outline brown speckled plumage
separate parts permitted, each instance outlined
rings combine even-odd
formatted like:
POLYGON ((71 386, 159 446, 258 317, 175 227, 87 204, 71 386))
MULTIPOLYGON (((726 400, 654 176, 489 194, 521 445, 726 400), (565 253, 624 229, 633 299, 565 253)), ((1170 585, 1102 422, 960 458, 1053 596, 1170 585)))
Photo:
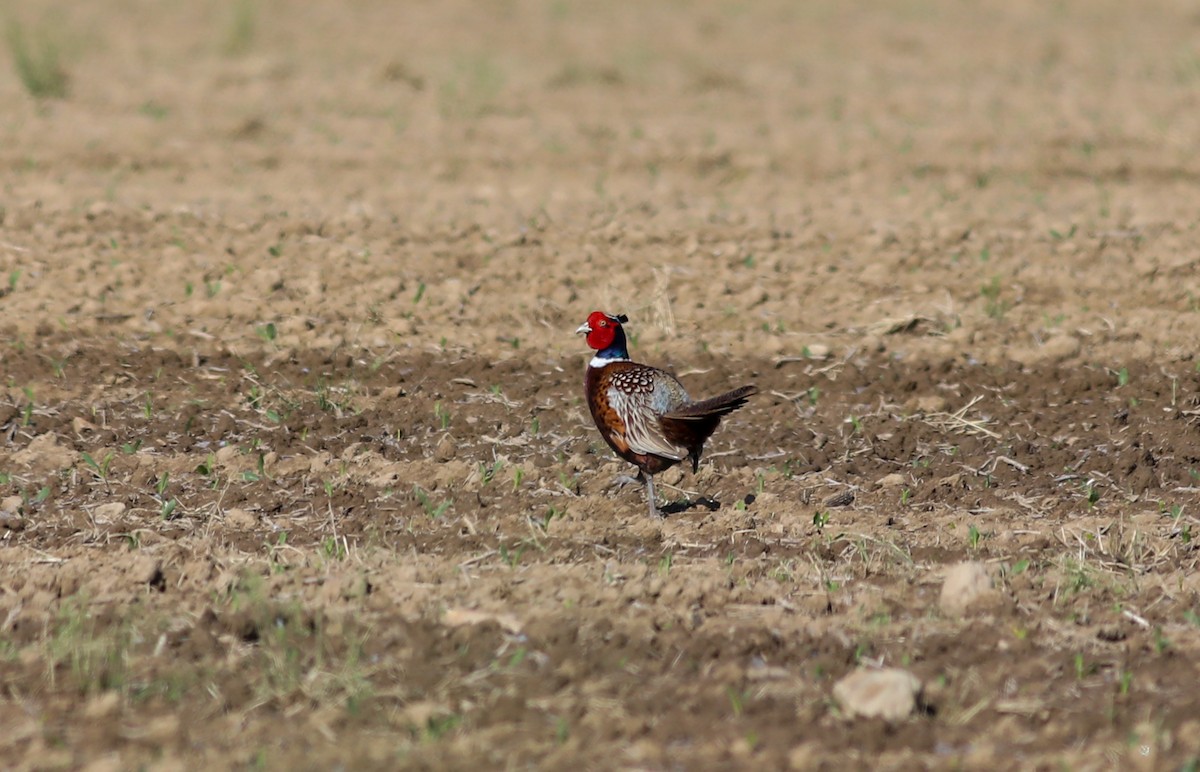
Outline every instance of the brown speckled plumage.
POLYGON ((592 416, 602 436, 617 455, 637 467, 646 486, 651 516, 658 516, 652 476, 686 459, 691 459, 693 471, 697 469, 704 443, 719 425, 721 417, 744 405, 756 391, 755 386, 746 386, 706 400, 693 401, 679 381, 667 371, 629 361, 620 318, 595 312, 578 331, 588 333, 588 344, 602 352, 589 365, 585 378, 585 393, 592 416))

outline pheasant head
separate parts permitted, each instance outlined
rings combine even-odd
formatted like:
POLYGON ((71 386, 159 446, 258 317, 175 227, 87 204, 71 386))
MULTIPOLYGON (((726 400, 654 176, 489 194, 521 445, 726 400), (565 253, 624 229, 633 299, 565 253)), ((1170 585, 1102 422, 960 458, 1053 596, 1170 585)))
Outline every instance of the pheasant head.
POLYGON ((585 322, 577 328, 576 333, 585 335, 587 344, 598 353, 591 362, 594 366, 613 361, 629 359, 626 338, 622 325, 629 320, 626 315, 614 315, 599 311, 595 311, 590 314, 585 322))

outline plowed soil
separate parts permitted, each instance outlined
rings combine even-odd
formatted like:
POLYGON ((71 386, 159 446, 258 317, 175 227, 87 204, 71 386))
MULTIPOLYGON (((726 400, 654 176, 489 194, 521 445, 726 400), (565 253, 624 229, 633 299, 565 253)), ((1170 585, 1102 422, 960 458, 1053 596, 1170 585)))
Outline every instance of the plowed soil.
POLYGON ((348 768, 1194 768, 1200 758, 1200 390, 1196 212, 1200 206, 1200 17, 1190 3, 726 2, 285 3, 267 0, 185 6, 115 1, 71 6, 27 2, 11 15, 8 47, 57 45, 66 96, 32 97, 11 55, 0 78, 0 662, 0 756, 15 769, 348 768), (581 390, 588 350, 572 331, 593 309, 629 313, 633 358, 675 371, 695 396, 755 382, 761 394, 721 424, 696 475, 678 468, 658 477, 666 518, 656 522, 591 423, 581 390), (854 718, 832 691, 846 674, 902 667, 922 682, 916 710, 902 719, 854 718), (962 611, 941 602, 946 571, 965 560, 984 565, 995 589, 962 611))

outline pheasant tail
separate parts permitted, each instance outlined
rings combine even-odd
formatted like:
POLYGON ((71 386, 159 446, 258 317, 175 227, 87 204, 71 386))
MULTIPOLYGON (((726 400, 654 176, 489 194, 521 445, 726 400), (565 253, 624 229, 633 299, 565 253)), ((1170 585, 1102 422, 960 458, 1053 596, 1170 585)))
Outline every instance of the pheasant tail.
POLYGON ((688 404, 662 416, 659 422, 665 436, 670 440, 689 448, 688 456, 692 463, 693 472, 697 470, 703 444, 718 426, 721 417, 745 405, 749 397, 757 392, 757 388, 751 384, 715 397, 688 404))
POLYGON ((719 418, 747 404, 749 397, 757 393, 757 388, 753 385, 748 385, 717 396, 688 404, 668 413, 664 414, 663 418, 686 421, 701 421, 715 417, 719 418))

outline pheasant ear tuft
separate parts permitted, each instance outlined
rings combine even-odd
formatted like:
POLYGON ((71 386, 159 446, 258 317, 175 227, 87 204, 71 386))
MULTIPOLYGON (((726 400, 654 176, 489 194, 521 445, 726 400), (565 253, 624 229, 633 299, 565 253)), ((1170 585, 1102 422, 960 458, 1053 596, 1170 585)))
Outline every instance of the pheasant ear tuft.
POLYGON ((616 321, 622 324, 628 323, 629 319, 627 315, 621 314, 614 317, 616 321))

